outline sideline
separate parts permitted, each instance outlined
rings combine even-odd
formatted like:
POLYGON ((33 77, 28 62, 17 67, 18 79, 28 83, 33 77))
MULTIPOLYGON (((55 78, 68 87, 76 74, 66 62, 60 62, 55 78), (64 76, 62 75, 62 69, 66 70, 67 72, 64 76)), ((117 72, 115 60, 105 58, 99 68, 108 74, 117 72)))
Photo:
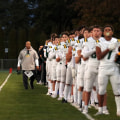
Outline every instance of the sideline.
POLYGON ((85 115, 87 119, 92 120, 96 120, 94 118, 87 113, 87 114, 82 113, 79 109, 80 108, 75 107, 73 103, 69 103, 74 107, 84 115, 85 115))
POLYGON ((7 82, 12 73, 9 73, 7 77, 0 87, 0 92, 4 86, 7 82))
POLYGON ((96 120, 93 118, 88 114, 83 114, 90 120, 96 120))

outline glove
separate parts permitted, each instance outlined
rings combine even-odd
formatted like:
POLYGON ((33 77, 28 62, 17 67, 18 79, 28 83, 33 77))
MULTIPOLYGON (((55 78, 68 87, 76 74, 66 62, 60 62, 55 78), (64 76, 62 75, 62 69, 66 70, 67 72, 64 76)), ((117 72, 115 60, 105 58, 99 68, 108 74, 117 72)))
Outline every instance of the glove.
POLYGON ((75 78, 75 68, 72 68, 72 77, 75 78))
POLYGON ((115 49, 117 45, 117 43, 112 43, 110 44, 109 44, 108 48, 110 51, 115 49))

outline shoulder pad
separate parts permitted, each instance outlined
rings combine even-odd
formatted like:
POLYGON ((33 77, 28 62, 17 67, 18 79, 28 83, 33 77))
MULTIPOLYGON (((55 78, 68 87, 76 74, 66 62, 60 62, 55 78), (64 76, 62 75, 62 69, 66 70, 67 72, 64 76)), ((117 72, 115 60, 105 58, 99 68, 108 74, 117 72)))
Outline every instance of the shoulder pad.
POLYGON ((55 50, 58 50, 57 46, 56 48, 55 46, 55 50))
POLYGON ((73 51, 75 51, 75 48, 73 48, 73 51))
POLYGON ((80 40, 77 40, 77 43, 80 43, 80 40))
POLYGON ((84 38, 84 42, 87 42, 87 38, 84 38))
POLYGON ((70 39, 68 39, 68 43, 70 43, 70 39))
POLYGON ((117 39, 118 42, 120 42, 120 39, 117 39))
POLYGON ((72 40, 73 41, 75 41, 74 37, 72 40))
POLYGON ((52 46, 49 46, 49 48, 52 48, 52 46))
POLYGON ((64 43, 64 46, 63 44, 64 48, 68 48, 67 47, 64 43))

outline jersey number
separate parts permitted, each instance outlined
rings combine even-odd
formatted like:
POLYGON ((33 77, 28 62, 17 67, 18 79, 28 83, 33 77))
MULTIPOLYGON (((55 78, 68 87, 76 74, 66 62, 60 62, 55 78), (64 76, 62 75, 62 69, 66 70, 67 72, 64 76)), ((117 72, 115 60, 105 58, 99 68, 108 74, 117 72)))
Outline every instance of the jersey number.
POLYGON ((96 58, 96 53, 94 53, 90 56, 93 58, 96 58))
POLYGON ((107 59, 110 59, 112 52, 113 51, 109 51, 107 59))

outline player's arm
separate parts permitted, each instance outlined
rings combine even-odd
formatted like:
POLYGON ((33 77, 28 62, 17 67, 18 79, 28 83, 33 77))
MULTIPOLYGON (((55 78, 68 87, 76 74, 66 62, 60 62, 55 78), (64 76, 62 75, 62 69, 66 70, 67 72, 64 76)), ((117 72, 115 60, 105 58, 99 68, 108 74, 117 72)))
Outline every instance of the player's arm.
POLYGON ((59 55, 57 53, 56 55, 56 62, 59 62, 61 59, 59 55))
POLYGON ((81 54, 81 58, 85 61, 89 59, 89 55, 86 53, 90 52, 88 51, 88 47, 87 46, 83 46, 85 47, 83 48, 81 54), (86 54, 87 54, 87 55, 86 56, 86 54))
POLYGON ((89 57, 87 58, 83 57, 83 54, 82 56, 83 60, 85 61, 89 59, 89 57))
POLYGON ((96 52, 95 48, 94 48, 90 50, 86 47, 84 48, 83 57, 85 58, 89 58, 89 56, 90 56, 94 53, 96 52))
POLYGON ((81 50, 77 50, 77 56, 75 56, 75 63, 79 63, 82 56, 81 55, 81 50))
POLYGON ((70 62, 72 58, 72 53, 67 53, 66 56, 66 62, 70 62))
POLYGON ((102 52, 100 47, 96 46, 96 55, 98 60, 100 60, 104 58, 108 53, 108 52, 111 50, 107 49, 106 50, 102 52))
POLYGON ((68 53, 66 53, 66 62, 70 62, 72 58, 72 49, 71 45, 68 49, 68 53))

